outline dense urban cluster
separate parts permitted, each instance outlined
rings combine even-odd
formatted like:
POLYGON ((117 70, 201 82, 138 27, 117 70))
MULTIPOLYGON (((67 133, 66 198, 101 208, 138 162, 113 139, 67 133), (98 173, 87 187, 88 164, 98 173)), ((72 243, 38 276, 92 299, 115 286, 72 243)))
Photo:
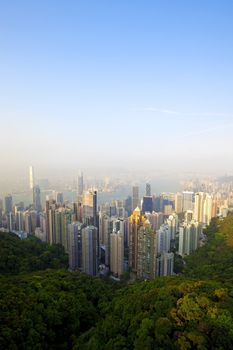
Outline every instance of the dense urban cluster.
POLYGON ((82 173, 78 176, 76 189, 77 195, 75 202, 64 201, 63 193, 57 192, 55 198, 47 198, 43 207, 42 203, 40 186, 35 182, 33 166, 29 168, 29 185, 33 200, 33 204, 25 208, 22 202, 14 205, 10 194, 5 197, 5 207, 0 201, 0 226, 7 231, 13 232, 22 238, 32 235, 49 244, 61 244, 69 257, 69 270, 74 271, 78 270, 93 276, 102 275, 109 275, 114 279, 128 278, 133 279, 153 279, 157 276, 166 276, 174 274, 174 261, 177 256, 184 257, 189 255, 205 242, 204 228, 210 224, 212 218, 219 216, 225 217, 231 209, 232 201, 231 182, 205 182, 201 183, 193 181, 184 184, 184 191, 176 193, 163 193, 158 196, 152 194, 150 183, 145 183, 145 193, 141 199, 139 193, 139 186, 132 186, 132 195, 124 200, 115 200, 110 203, 98 205, 98 190, 86 188, 82 173))

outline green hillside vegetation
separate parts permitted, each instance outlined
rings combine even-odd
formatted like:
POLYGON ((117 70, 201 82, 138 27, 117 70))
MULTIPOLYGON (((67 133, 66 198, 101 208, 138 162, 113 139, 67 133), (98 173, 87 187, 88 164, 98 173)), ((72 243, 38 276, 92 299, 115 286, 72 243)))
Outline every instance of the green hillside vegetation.
POLYGON ((95 279, 80 273, 71 273, 61 270, 47 270, 28 274, 9 277, 3 276, 0 280, 0 349, 71 349, 77 338, 82 334, 97 324, 101 317, 105 304, 111 300, 112 296, 111 286, 97 278, 95 279))
MULTIPOLYGON (((127 286, 121 285, 116 285, 98 278, 92 278, 80 273, 72 273, 62 269, 65 263, 62 259, 57 264, 60 269, 48 269, 44 271, 28 272, 30 268, 26 263, 19 266, 28 266, 23 274, 23 268, 18 270, 18 274, 6 264, 6 270, 0 278, 0 349, 85 349, 89 350, 164 349, 220 349, 233 349, 233 249, 232 245, 233 229, 233 215, 221 221, 215 219, 206 230, 207 243, 195 253, 185 259, 185 266, 183 276, 166 277, 146 282, 136 282, 127 286)), ((45 245, 43 254, 53 248, 45 245)), ((14 249, 19 249, 15 245, 24 243, 14 240, 14 249)), ((20 259, 25 260, 27 254, 22 254, 20 259)), ((11 244, 8 240, 8 248, 12 253, 11 244)), ((31 259, 33 252, 29 250, 28 255, 31 259)))
POLYGON ((0 274, 15 274, 35 271, 38 270, 43 270, 49 268, 68 268, 68 255, 64 253, 64 248, 60 245, 57 244, 51 245, 44 243, 35 237, 31 236, 25 240, 21 240, 19 237, 14 234, 10 233, 0 232, 0 274))
POLYGON ((204 279, 215 279, 219 281, 233 281, 233 215, 230 215, 223 220, 214 219, 211 224, 206 230, 206 234, 208 239, 206 244, 188 257, 184 259, 186 264, 184 271, 184 275, 189 278, 204 279))

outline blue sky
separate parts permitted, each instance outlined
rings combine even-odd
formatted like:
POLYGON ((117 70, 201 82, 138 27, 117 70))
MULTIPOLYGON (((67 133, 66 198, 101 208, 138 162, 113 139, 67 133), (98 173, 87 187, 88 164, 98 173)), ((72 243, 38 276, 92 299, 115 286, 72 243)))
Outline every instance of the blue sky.
POLYGON ((127 167, 144 166, 179 171, 196 170, 233 172, 233 20, 233 1, 201 0, 129 0, 23 1, 0 0, 0 117, 1 123, 0 156, 2 164, 9 168, 33 164, 39 167, 55 165, 80 167, 121 165, 127 167), (219 164, 216 170, 216 158, 219 164))

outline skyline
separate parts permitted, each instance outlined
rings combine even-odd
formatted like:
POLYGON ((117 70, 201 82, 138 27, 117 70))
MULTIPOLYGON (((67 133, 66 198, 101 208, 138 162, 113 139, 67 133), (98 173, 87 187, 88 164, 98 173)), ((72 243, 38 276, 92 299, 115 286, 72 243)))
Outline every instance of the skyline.
POLYGON ((0 113, 1 127, 0 152, 2 177, 8 177, 10 172, 21 173, 31 164, 43 172, 54 169, 110 169, 131 169, 145 168, 176 173, 197 172, 215 174, 233 173, 233 144, 232 140, 233 122, 233 102, 231 96, 233 85, 232 61, 233 57, 232 41, 233 25, 231 18, 233 5, 229 0, 220 3, 209 1, 197 1, 188 4, 184 0, 172 3, 168 1, 124 2, 71 1, 68 7, 64 2, 34 3, 27 1, 15 2, 13 9, 9 2, 2 1, 0 15, 0 40, 2 51, 0 59, 0 113))

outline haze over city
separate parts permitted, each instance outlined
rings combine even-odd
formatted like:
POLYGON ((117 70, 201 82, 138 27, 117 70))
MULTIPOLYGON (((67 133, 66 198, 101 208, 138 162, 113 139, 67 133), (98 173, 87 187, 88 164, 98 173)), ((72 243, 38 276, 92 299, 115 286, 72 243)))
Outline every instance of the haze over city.
POLYGON ((19 175, 25 178, 29 164, 33 164, 42 177, 56 172, 68 177, 80 168, 89 169, 92 174, 107 168, 109 173, 116 169, 125 171, 146 169, 176 174, 191 172, 219 174, 233 173, 233 143, 232 139, 233 125, 233 103, 231 93, 233 87, 232 46, 233 25, 231 14, 233 5, 231 1, 139 1, 84 1, 48 1, 2 1, 0 7, 0 42, 1 46, 0 65, 0 109, 1 131, 0 145, 1 179, 11 179, 19 175))

